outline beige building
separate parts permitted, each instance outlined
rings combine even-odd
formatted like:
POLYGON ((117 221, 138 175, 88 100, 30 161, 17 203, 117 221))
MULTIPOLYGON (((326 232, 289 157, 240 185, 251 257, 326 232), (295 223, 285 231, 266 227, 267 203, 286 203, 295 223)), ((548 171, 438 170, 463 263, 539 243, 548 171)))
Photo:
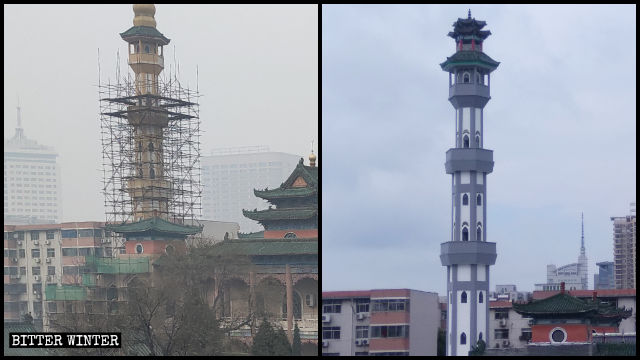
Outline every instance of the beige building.
POLYGON ((635 203, 633 203, 632 214, 622 217, 610 217, 613 222, 614 260, 614 278, 616 289, 636 288, 635 268, 636 226, 635 203))
POLYGON ((489 326, 490 336, 488 339, 487 348, 525 348, 532 335, 531 328, 530 318, 525 318, 513 310, 512 301, 490 301, 489 306, 490 313, 489 316, 489 326))

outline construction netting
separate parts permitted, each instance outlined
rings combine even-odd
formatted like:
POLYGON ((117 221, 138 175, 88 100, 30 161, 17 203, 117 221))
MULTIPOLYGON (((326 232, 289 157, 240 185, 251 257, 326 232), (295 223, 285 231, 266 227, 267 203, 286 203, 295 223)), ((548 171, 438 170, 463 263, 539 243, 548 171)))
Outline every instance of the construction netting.
MULTIPOLYGON (((90 268, 90 272, 106 274, 129 273, 146 273, 151 271, 148 257, 110 258, 104 258, 92 256, 86 256, 86 265, 90 268)), ((88 277, 87 282, 92 281, 88 277)), ((83 282, 85 281, 83 276, 83 282)))

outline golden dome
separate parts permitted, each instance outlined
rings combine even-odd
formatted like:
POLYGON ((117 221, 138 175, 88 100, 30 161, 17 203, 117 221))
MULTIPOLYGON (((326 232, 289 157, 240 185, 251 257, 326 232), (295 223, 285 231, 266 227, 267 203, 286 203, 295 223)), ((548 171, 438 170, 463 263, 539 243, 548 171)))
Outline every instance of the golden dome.
POLYGON ((309 156, 310 166, 314 167, 315 165, 316 159, 317 159, 316 155, 315 155, 312 150, 312 152, 309 156))
POLYGON ((133 8, 135 16, 133 22, 134 26, 143 26, 156 27, 156 22, 154 18, 155 12, 155 6, 152 4, 134 4, 133 8))

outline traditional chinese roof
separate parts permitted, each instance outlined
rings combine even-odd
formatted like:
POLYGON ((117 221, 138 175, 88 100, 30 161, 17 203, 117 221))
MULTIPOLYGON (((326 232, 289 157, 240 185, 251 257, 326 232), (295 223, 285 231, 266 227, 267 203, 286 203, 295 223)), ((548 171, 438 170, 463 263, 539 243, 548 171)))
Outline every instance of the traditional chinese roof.
POLYGON ((305 166, 303 163, 302 157, 296 167, 284 183, 277 189, 254 190, 255 195, 261 198, 269 200, 281 198, 300 197, 317 196, 318 174, 318 167, 305 166), (306 182, 307 186, 305 187, 293 187, 294 183, 298 178, 302 178, 306 182))
POLYGON ((500 63, 492 59, 484 53, 479 51, 469 51, 466 50, 462 51, 458 51, 451 56, 444 62, 440 64, 441 68, 445 71, 451 71, 454 67, 461 66, 477 66, 492 71, 496 69, 500 63))
POLYGON ((154 27, 146 26, 134 26, 119 35, 126 41, 135 40, 135 38, 150 38, 153 40, 155 40, 163 45, 167 45, 171 40, 167 38, 154 27))
POLYGON ((289 188, 287 189, 279 188, 271 190, 260 190, 254 189, 254 194, 258 197, 268 200, 272 199, 300 197, 317 196, 317 189, 310 187, 303 187, 301 188, 289 188))
MULTIPOLYGON (((598 298, 613 297, 636 297, 636 289, 597 289, 599 290, 569 290, 568 293, 573 296, 583 298, 590 298, 593 296, 593 292, 595 291, 598 298)), ((552 291, 533 291, 533 300, 537 300, 544 299, 557 294, 560 293, 560 290, 556 290, 552 291)))
POLYGON ((289 208, 285 209, 270 209, 258 211, 256 210, 253 211, 243 210, 243 215, 248 218, 256 221, 289 220, 296 220, 309 219, 317 215, 317 208, 289 208))
POLYGON ((223 255, 227 254, 257 256, 276 255, 318 254, 318 242, 317 238, 311 239, 303 239, 297 238, 295 239, 260 239, 226 240, 215 245, 211 250, 213 255, 223 255))
POLYGON ((156 216, 151 218, 132 223, 125 223, 116 225, 110 224, 106 224, 106 229, 119 233, 132 235, 139 234, 150 234, 166 235, 180 237, 184 237, 201 232, 201 227, 195 226, 189 226, 172 223, 156 216))
POLYGON ((492 33, 487 30, 481 30, 485 25, 486 27, 486 22, 477 20, 475 18, 471 18, 469 13, 469 18, 460 18, 453 24, 454 30, 453 32, 449 32, 447 35, 457 40, 459 36, 465 36, 474 35, 479 38, 483 40, 487 38, 492 33))
POLYGON ((614 304, 605 303, 598 300, 594 301, 590 299, 581 299, 562 292, 545 299, 535 301, 525 304, 513 304, 514 310, 524 316, 541 318, 563 316, 584 316, 592 318, 607 318, 620 319, 629 317, 631 314, 631 310, 617 308, 614 304))

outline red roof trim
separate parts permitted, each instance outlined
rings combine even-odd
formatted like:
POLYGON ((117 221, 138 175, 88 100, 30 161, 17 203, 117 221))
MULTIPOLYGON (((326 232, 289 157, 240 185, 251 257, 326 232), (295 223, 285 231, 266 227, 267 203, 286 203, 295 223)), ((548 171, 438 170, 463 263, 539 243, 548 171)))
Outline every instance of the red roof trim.
POLYGON ((372 291, 368 290, 363 290, 361 291, 336 291, 322 292, 322 298, 345 298, 366 297, 370 297, 372 291))
POLYGON ((512 308, 512 303, 509 301, 490 301, 489 307, 492 308, 512 308))
POLYGON ((104 228, 105 222, 96 222, 88 221, 86 222, 70 222, 54 224, 43 224, 21 225, 4 225, 4 231, 18 231, 41 230, 51 230, 64 229, 87 228, 104 228))
MULTIPOLYGON (((568 290, 569 295, 577 297, 587 297, 591 298, 593 295, 593 291, 597 292, 597 297, 636 297, 636 289, 601 289, 597 290, 568 290)), ((553 291, 533 291, 533 300, 538 300, 545 299, 561 292, 558 290, 553 291)))

